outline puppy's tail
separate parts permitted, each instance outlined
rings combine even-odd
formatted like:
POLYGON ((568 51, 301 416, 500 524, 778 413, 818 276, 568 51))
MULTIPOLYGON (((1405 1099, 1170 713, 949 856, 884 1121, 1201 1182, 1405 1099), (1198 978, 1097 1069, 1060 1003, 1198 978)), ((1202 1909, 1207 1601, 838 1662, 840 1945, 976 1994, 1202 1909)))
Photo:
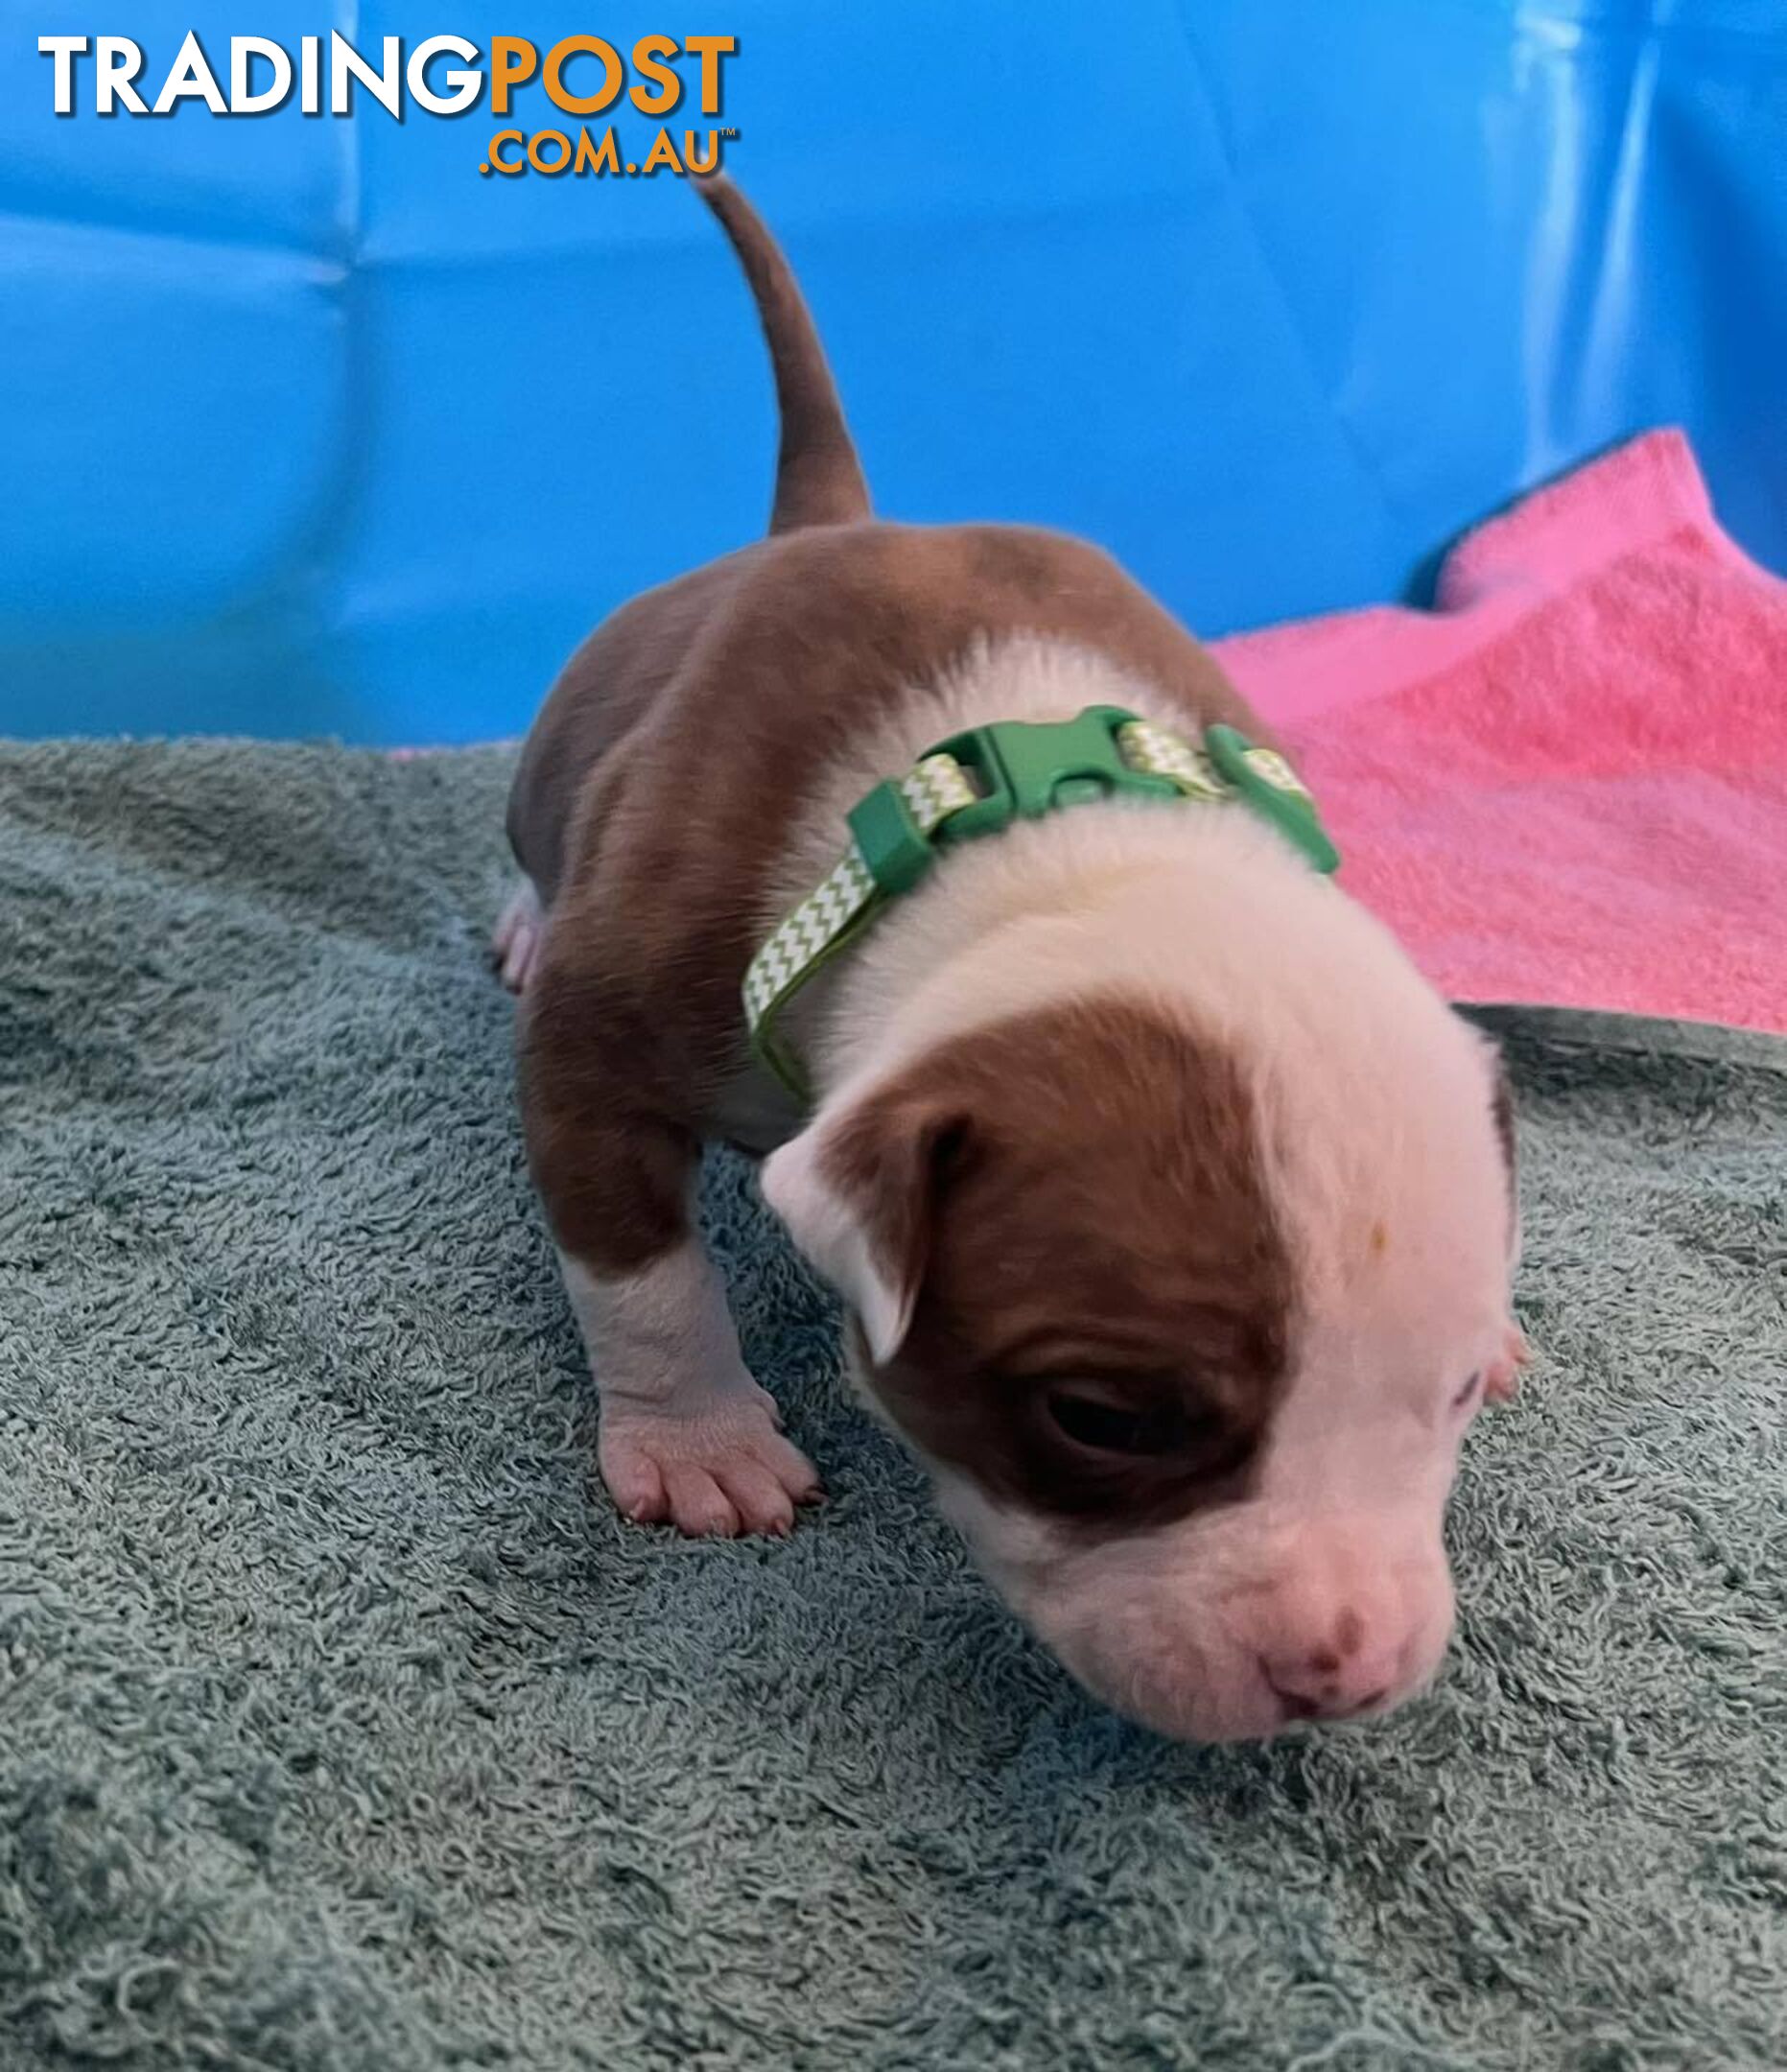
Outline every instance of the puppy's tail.
POLYGON ((740 191, 721 174, 691 181, 721 224, 741 263, 754 296, 772 365, 780 415, 780 451, 769 531, 776 534, 813 525, 843 523, 868 518, 871 510, 867 487, 818 334, 791 270, 766 226, 740 191))

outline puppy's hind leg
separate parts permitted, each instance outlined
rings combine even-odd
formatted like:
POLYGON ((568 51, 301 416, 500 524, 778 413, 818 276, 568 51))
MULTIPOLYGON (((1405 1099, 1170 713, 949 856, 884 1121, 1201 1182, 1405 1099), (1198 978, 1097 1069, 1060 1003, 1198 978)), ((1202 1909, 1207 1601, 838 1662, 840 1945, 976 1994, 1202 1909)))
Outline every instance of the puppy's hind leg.
POLYGON ((506 906, 494 930, 492 940, 492 956, 505 986, 515 994, 524 992, 536 960, 545 924, 540 899, 531 880, 524 880, 506 906))

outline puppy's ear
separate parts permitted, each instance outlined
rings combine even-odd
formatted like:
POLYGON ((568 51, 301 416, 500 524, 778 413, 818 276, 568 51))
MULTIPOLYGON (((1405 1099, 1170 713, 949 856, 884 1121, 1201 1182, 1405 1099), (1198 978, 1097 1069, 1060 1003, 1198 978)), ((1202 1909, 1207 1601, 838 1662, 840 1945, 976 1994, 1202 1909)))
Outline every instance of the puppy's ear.
POLYGON ((763 1193, 807 1259, 836 1288, 859 1318, 873 1361, 882 1365, 894 1354, 907 1332, 927 1264, 940 1171, 965 1137, 966 1119, 916 1095, 870 1091, 824 1111, 804 1132, 766 1159, 762 1170, 763 1193))

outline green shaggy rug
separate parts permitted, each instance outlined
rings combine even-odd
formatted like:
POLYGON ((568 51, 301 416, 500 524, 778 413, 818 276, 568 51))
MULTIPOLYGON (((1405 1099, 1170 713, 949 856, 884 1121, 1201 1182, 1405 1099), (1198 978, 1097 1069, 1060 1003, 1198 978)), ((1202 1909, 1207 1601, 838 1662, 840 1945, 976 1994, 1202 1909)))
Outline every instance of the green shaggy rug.
POLYGON ((391 761, 327 748, 46 745, 0 753, 0 2066, 376 2072, 464 2066, 1049 2072, 1780 2067, 1787 2062, 1786 1072, 1778 1048, 1676 1030, 1511 1017, 1530 1233, 1520 1306, 1541 1356, 1520 1405, 1478 1424, 1453 1513, 1462 1633, 1439 1691, 1386 1726, 1214 1753, 1164 1745, 1101 1714, 1011 1623, 929 1513, 919 1477, 840 1392, 827 1302, 776 1241, 743 1166, 717 1161, 706 1201, 753 1358, 828 1478, 832 1500, 787 1543, 695 1545, 620 1524, 592 1478, 591 1391, 523 1169, 509 1083, 509 1005, 484 972, 482 944, 504 882, 500 753, 391 761))

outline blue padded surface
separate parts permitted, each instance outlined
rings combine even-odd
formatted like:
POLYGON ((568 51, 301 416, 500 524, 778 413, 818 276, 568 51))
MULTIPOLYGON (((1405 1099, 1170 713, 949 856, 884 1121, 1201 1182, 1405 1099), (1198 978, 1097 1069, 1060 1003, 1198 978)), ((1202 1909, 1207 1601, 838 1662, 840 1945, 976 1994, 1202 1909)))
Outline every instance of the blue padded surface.
MULTIPOLYGON (((1515 492, 1637 427, 1684 422, 1733 532, 1761 559, 1787 568, 1787 8, 1774 0, 1187 0, 1094 7, 1086 0, 741 0, 693 24, 640 4, 436 7, 338 0, 337 24, 364 51, 383 34, 530 35, 730 32, 728 163, 786 239, 826 332, 881 508, 912 519, 999 516, 1062 525, 1101 539, 1204 632, 1419 591, 1420 572, 1444 538, 1515 492)), ((491 115, 264 119, 53 117, 43 10, 0 0, 15 72, 0 106, 0 395, 12 489, 0 509, 0 731, 222 729, 435 742, 518 731, 580 633, 623 596, 755 534, 767 504, 772 431, 768 379, 743 291, 714 227, 680 182, 479 178, 491 115)), ((221 56, 232 29, 295 39, 330 25, 327 8, 141 0, 130 12, 153 90, 189 25, 221 56)), ((563 126, 535 84, 516 106, 528 128, 563 126)))

